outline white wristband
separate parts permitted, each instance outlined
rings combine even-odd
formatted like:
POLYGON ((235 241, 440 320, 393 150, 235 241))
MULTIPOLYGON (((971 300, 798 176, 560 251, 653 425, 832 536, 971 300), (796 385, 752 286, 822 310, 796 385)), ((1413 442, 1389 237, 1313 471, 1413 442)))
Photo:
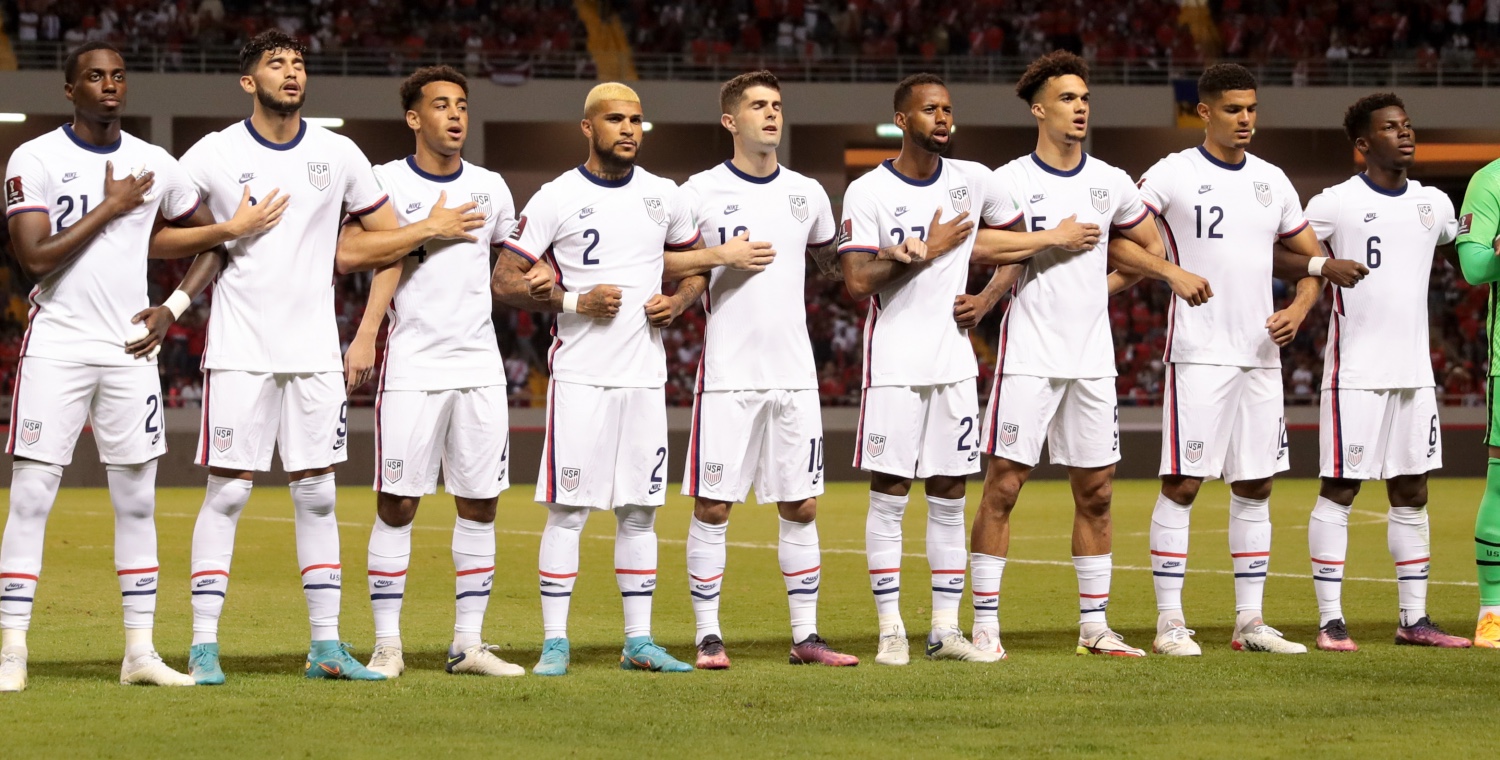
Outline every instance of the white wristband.
POLYGON ((1310 257, 1307 269, 1309 275, 1315 277, 1319 277, 1328 259, 1326 256, 1310 257))
POLYGON ((563 294, 562 303, 562 309, 563 313, 577 313, 580 296, 577 292, 568 292, 563 294))
POLYGON ((163 305, 173 313, 175 319, 179 318, 191 305, 193 299, 181 290, 176 290, 164 301, 163 305))

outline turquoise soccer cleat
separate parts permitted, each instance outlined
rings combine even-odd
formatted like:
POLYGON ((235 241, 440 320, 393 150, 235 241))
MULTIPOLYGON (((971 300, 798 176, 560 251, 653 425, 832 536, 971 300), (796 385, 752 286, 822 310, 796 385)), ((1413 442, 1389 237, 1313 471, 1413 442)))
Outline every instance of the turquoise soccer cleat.
POLYGON ((650 636, 626 638, 620 664, 621 670, 642 670, 673 673, 690 672, 694 670, 692 665, 675 659, 666 650, 654 643, 650 636))
POLYGON ((544 648, 538 663, 533 667, 532 674, 540 676, 559 676, 567 674, 570 661, 570 646, 567 638, 549 638, 544 641, 544 648))
POLYGON ((352 680, 359 681, 377 681, 386 680, 386 676, 370 669, 353 658, 349 653, 350 645, 333 640, 311 642, 310 650, 305 667, 305 676, 310 679, 352 680))
POLYGON ((198 686, 208 686, 223 685, 225 681, 225 675, 221 668, 219 660, 219 645, 215 643, 193 644, 190 649, 189 668, 189 674, 198 686))

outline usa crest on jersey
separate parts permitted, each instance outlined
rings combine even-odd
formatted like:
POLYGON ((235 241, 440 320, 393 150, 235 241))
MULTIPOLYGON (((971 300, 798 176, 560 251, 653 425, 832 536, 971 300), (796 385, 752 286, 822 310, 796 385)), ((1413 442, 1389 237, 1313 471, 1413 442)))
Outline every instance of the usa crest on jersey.
POLYGON ((331 171, 329 163, 325 162, 308 162, 308 178, 311 185, 320 191, 326 190, 329 186, 331 182, 331 171))
POLYGON ((1091 202, 1094 209, 1099 213, 1107 213, 1109 206, 1109 191, 1105 188, 1091 188, 1090 191, 1091 202))
POLYGON ((1435 218, 1433 212, 1433 208, 1431 204, 1418 204, 1417 208, 1419 220, 1426 229, 1432 229, 1435 222, 1435 218))
POLYGON ((806 222, 808 215, 808 206, 807 197, 800 195, 791 195, 789 198, 791 213, 794 218, 800 222, 806 222))
POLYGON ((949 189, 949 193, 953 208, 956 213, 962 213, 968 211, 971 206, 970 196, 968 186, 949 189))
POLYGON ((1272 201, 1272 195, 1269 183, 1263 182, 1253 182, 1256 200, 1264 206, 1269 207, 1272 201))
POLYGON ((471 193, 471 199, 476 205, 475 211, 483 213, 487 221, 491 215, 491 196, 487 193, 471 193))
POLYGON ((386 482, 390 483, 394 483, 398 482, 402 479, 404 470, 404 461, 400 459, 387 459, 384 461, 383 476, 386 482))
POLYGON ((662 198, 643 198, 648 216, 655 223, 662 226, 666 226, 666 214, 664 204, 662 198))

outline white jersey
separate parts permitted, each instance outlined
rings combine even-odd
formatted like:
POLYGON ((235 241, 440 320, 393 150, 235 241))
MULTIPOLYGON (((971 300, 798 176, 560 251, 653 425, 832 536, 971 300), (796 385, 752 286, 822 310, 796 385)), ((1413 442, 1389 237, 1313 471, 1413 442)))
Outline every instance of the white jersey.
POLYGON ((782 166, 765 179, 746 175, 727 162, 693 176, 682 188, 684 199, 707 245, 720 245, 747 231, 751 240, 770 242, 778 255, 764 271, 755 273, 715 267, 703 303, 708 316, 698 388, 704 391, 817 389, 817 379, 807 327, 805 297, 806 249, 832 244, 836 229, 828 196, 816 181, 782 166))
POLYGON ((490 288, 490 248, 501 244, 517 224, 511 192, 499 174, 464 161, 456 173, 444 176, 428 174, 418 167, 413 156, 375 167, 375 175, 389 197, 402 226, 426 219, 441 194, 446 193, 446 205, 456 206, 473 201, 486 215, 485 226, 471 231, 479 240, 433 240, 408 255, 400 282, 387 312, 390 322, 381 389, 434 391, 504 384, 503 366, 491 317, 493 303, 490 288))
POLYGON ((1027 217, 1029 232, 1055 228, 1064 218, 1076 215, 1078 223, 1094 223, 1105 231, 1095 248, 1081 252, 1049 250, 1028 259, 1001 324, 1002 373, 1064 379, 1113 377, 1117 374, 1108 315, 1107 249, 1110 227, 1131 228, 1147 219, 1150 210, 1143 204, 1136 186, 1124 172, 1085 153, 1076 168, 1065 172, 1048 166, 1034 153, 1016 159, 995 171, 1015 192, 1027 217))
POLYGON ((340 344, 335 317, 333 278, 337 238, 343 214, 364 215, 387 201, 362 151, 348 138, 304 121, 296 138, 285 144, 272 143, 257 133, 248 119, 204 137, 184 155, 181 162, 218 220, 231 219, 247 186, 257 201, 277 189, 290 199, 279 224, 270 231, 226 243, 230 261, 215 283, 204 363, 205 368, 280 373, 341 372, 340 344))
MULTIPOLYGON (((863 387, 946 385, 977 377, 977 366, 967 331, 958 327, 952 316, 955 297, 966 293, 974 235, 970 235, 963 243, 910 276, 888 285, 872 297, 865 326, 863 387)), ((855 252, 875 254, 881 249, 901 244, 910 235, 925 240, 935 211, 945 223, 966 210, 979 218, 974 221, 993 227, 1008 227, 1022 218, 1009 189, 979 163, 940 158, 938 171, 928 180, 916 180, 900 174, 889 159, 850 184, 846 190, 839 247, 840 255, 855 252)))
POLYGON ((1362 173, 1315 196, 1307 206, 1306 217, 1332 257, 1364 262, 1371 272, 1353 289, 1334 288, 1334 301, 1326 346, 1322 388, 1382 390, 1433 387, 1434 382, 1429 343, 1428 287, 1435 246, 1452 243, 1458 234, 1453 202, 1444 192, 1411 179, 1403 190, 1395 193, 1375 185, 1362 173))
POLYGON ((1215 158, 1200 146, 1165 157, 1144 174, 1140 188, 1143 201, 1163 219, 1168 256, 1184 269, 1207 279, 1213 290, 1213 299, 1193 308, 1174 295, 1170 308, 1165 361, 1256 368, 1280 368, 1280 351, 1264 326, 1273 312, 1273 244, 1279 239, 1295 235, 1307 226, 1296 191, 1281 169, 1249 153, 1240 164, 1228 164, 1215 158))
POLYGON ((578 313, 557 315, 549 361, 553 380, 605 387, 662 387, 666 380, 665 354, 660 333, 645 319, 644 304, 661 290, 664 248, 691 248, 700 238, 676 185, 637 166, 625 177, 616 181, 599 179, 581 166, 544 185, 528 202, 505 247, 533 262, 545 254, 554 261, 562 288, 580 294, 601 285, 613 285, 621 290, 621 306, 615 319, 594 319, 578 313))
POLYGON ((119 141, 105 148, 85 143, 66 125, 24 143, 12 155, 6 173, 7 218, 30 212, 47 214, 51 235, 74 224, 104 200, 105 164, 112 161, 115 178, 122 178, 141 166, 155 174, 150 200, 108 223, 90 240, 72 262, 43 278, 29 294, 32 306, 21 355, 99 366, 155 365, 155 359, 134 359, 123 349, 136 326, 130 323, 133 316, 150 305, 147 290, 147 265, 151 232, 158 216, 180 221, 192 215, 198 206, 198 194, 178 164, 164 149, 122 132, 119 141))

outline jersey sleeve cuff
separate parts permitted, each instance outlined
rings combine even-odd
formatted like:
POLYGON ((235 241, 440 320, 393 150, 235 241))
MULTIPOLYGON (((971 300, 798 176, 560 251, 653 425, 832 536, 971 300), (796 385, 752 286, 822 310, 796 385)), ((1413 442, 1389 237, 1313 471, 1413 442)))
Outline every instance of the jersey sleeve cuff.
POLYGON ((1304 220, 1300 225, 1287 232, 1278 234, 1278 239, 1285 239, 1294 236, 1298 234, 1309 226, 1309 222, 1304 220))
POLYGON ((362 209, 349 212, 349 216, 358 218, 373 212, 385 204, 388 200, 388 195, 382 195, 376 202, 362 209))
POLYGON ((1132 220, 1124 223, 1113 225, 1118 229, 1131 229, 1143 222, 1154 211, 1148 204, 1142 211, 1139 216, 1132 220))
POLYGON ((501 247, 514 253, 522 257, 533 264, 539 260, 539 257, 534 256, 517 245, 509 241, 501 242, 501 247))
POLYGON ((847 245, 839 248, 838 252, 840 256, 850 253, 866 253, 872 255, 879 255, 879 249, 872 247, 856 245, 847 245))
POLYGON ((701 239, 701 233, 695 231, 692 237, 687 241, 679 243, 667 243, 665 247, 669 250, 674 251, 681 251, 690 249, 698 243, 701 239))
POLYGON ((834 243, 838 236, 835 234, 826 240, 819 242, 810 242, 808 248, 822 248, 834 243))
POLYGON ((202 203, 201 197, 198 197, 189 209, 184 213, 175 217, 167 218, 168 223, 177 224, 186 220, 196 212, 202 203))
POLYGON ((19 206, 11 208, 7 210, 7 219, 22 213, 33 212, 45 212, 49 211, 49 207, 44 205, 33 205, 29 206, 19 206))
POLYGON ((1154 214, 1161 217, 1161 210, 1154 204, 1148 201, 1142 200, 1143 205, 1148 209, 1154 214))
POLYGON ((991 224, 987 222, 981 222, 981 229, 997 229, 1006 230, 1018 223, 1024 218, 1024 212, 1019 212, 1013 218, 999 224, 991 224))

